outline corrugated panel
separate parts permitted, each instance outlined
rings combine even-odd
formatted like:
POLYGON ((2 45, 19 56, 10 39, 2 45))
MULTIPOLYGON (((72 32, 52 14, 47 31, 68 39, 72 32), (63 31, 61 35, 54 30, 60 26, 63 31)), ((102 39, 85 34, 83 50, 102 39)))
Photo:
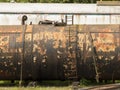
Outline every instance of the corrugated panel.
MULTIPOLYGON (((120 15, 74 15, 74 20, 73 24, 120 24, 120 15)), ((48 20, 54 21, 57 22, 55 21, 61 22, 61 15, 54 15, 44 14, 34 15, 36 14, 32 15, 30 14, 28 15, 27 13, 26 15, 28 18, 26 22, 27 26, 28 25, 32 22, 32 24, 38 24, 40 20, 41 21, 48 20)), ((0 25, 21 25, 22 20, 22 16, 25 14, 1 14, 0 17, 0 25)), ((65 17, 64 20, 65 22, 65 17)))
POLYGON ((57 14, 62 13, 67 13, 82 14, 86 14, 84 13, 90 14, 94 13, 98 14, 97 13, 101 14, 106 13, 111 13, 118 14, 120 11, 120 6, 98 6, 95 4, 55 4, 41 3, 43 4, 39 3, 2 3, 1 2, 0 7, 4 7, 2 8, 0 8, 0 13, 59 13, 57 14))

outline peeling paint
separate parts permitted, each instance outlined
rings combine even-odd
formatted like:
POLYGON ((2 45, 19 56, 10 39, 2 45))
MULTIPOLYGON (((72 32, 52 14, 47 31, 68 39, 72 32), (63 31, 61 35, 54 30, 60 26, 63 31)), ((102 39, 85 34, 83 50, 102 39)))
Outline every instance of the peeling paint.
MULTIPOLYGON (((12 76, 14 76, 14 79, 18 79, 20 73, 21 57, 22 52, 23 48, 24 48, 24 58, 23 63, 22 63, 24 68, 23 73, 23 78, 26 79, 27 77, 31 78, 33 77, 37 79, 43 79, 47 78, 52 79, 57 79, 61 77, 68 79, 77 75, 79 76, 79 78, 83 75, 87 77, 88 78, 93 78, 95 73, 93 61, 93 51, 92 47, 94 47, 94 53, 96 54, 97 60, 97 66, 99 69, 99 73, 101 73, 101 78, 103 78, 107 74, 109 70, 114 71, 114 67, 110 67, 113 69, 108 69, 106 68, 110 65, 119 65, 119 63, 115 63, 120 60, 120 54, 119 56, 120 51, 119 44, 120 46, 119 29, 119 25, 79 25, 79 27, 73 25, 73 26, 56 27, 52 25, 28 25, 26 29, 24 41, 22 38, 23 38, 23 27, 25 26, 0 26, 0 78, 8 79, 12 76), (23 41, 25 46, 23 47, 22 46, 23 41), (92 40, 90 40, 90 39, 90 34, 92 38, 92 40), (88 73, 88 71, 91 75, 90 77, 88 73), (91 46, 92 44, 93 42, 93 46, 91 46), (51 75, 51 77, 48 76, 51 75), (84 65, 84 70, 83 68, 84 65), (28 69, 27 71, 25 70, 28 69), (62 72, 62 77, 61 75, 62 72), (2 76, 5 75, 4 77, 2 76)), ((119 71, 119 70, 116 66, 116 70, 119 71)), ((118 76, 120 73, 117 73, 118 76)), ((110 78, 110 74, 108 77, 110 78)))

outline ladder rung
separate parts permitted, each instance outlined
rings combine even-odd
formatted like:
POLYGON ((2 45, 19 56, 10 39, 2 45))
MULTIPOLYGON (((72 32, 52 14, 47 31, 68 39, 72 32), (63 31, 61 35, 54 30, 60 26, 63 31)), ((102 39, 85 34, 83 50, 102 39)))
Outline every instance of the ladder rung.
POLYGON ((75 29, 77 28, 73 27, 68 27, 68 29, 74 28, 75 29))
POLYGON ((66 70, 69 71, 76 71, 76 69, 74 70, 66 70))
POLYGON ((75 32, 77 31, 73 28, 71 29, 66 29, 66 31, 75 32))
POLYGON ((68 35, 65 36, 70 37, 75 37, 76 39, 76 36, 68 35))
POLYGON ((69 19, 71 18, 67 19, 67 21, 71 20, 72 21, 74 19, 69 19))
POLYGON ((72 17, 67 17, 67 19, 72 19, 72 17))
POLYGON ((72 18, 67 18, 67 20, 71 19, 72 21, 72 18))
POLYGON ((68 22, 69 20, 72 21, 72 19, 67 19, 68 22))
POLYGON ((67 15, 67 17, 73 17, 73 15, 67 15))
POLYGON ((76 43, 76 41, 72 42, 74 41, 68 41, 71 43, 76 43))
POLYGON ((83 32, 77 31, 77 33, 81 33, 83 32))
POLYGON ((77 79, 79 77, 75 76, 77 77, 67 77, 70 79, 77 79))

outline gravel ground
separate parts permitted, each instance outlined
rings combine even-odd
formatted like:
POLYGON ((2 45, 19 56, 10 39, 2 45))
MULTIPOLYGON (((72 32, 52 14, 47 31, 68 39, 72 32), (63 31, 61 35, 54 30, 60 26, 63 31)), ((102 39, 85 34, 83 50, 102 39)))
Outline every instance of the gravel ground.
POLYGON ((76 90, 120 90, 120 83, 116 83, 118 84, 113 84, 101 85, 89 87, 83 88, 73 89, 76 90))

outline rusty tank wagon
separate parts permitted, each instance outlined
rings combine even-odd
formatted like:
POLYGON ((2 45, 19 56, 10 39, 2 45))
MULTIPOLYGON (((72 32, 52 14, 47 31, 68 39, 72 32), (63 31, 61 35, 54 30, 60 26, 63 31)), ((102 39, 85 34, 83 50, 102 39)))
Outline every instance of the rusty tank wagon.
POLYGON ((31 79, 35 80, 48 79, 64 79, 81 78, 83 77, 89 79, 94 79, 96 76, 96 74, 99 74, 99 78, 104 79, 120 79, 119 75, 120 75, 119 69, 120 57, 119 55, 120 51, 120 25, 80 25, 56 27, 52 25, 25 25, 21 26, 17 25, 19 26, 1 26, 0 29, 0 61, 1 59, 0 66, 0 79, 12 79, 14 80, 19 79, 21 70, 21 64, 22 66, 22 71, 23 79, 31 79))
POLYGON ((57 79, 61 80, 70 79, 81 79, 81 78, 101 80, 113 80, 120 79, 120 38, 120 12, 119 14, 120 6, 97 6, 94 4, 89 5, 89 4, 85 5, 79 4, 65 4, 67 5, 59 4, 45 4, 22 4, 14 3, 8 4, 2 3, 0 6, 7 8, 3 10, 1 8, 0 11, 0 52, 0 79, 3 80, 21 80, 19 79, 26 80, 48 80, 52 79, 53 80, 57 79), (61 19, 61 22, 53 20, 52 18, 57 18, 61 19), (45 9, 46 6, 49 6, 50 11, 45 9), (14 7, 20 7, 13 10, 11 9, 14 5, 14 7), (50 18, 42 19, 46 17, 46 15, 46 14, 51 14, 47 16, 50 18), (88 5, 89 6, 95 9, 88 9, 88 5), (55 5, 57 5, 57 9, 53 9, 55 5), (70 10, 74 6, 76 10, 70 10), (36 19, 31 23, 32 18, 36 19), (79 10, 80 7, 84 7, 84 8, 79 10), (65 8, 61 10, 61 6, 65 8), (21 7, 25 7, 25 10, 21 8, 21 7), (10 8, 6 7, 10 5, 10 8), (32 8, 29 12, 29 8, 32 8), (36 16, 40 18, 35 18, 36 16), (47 20, 51 18, 52 20, 47 20))

